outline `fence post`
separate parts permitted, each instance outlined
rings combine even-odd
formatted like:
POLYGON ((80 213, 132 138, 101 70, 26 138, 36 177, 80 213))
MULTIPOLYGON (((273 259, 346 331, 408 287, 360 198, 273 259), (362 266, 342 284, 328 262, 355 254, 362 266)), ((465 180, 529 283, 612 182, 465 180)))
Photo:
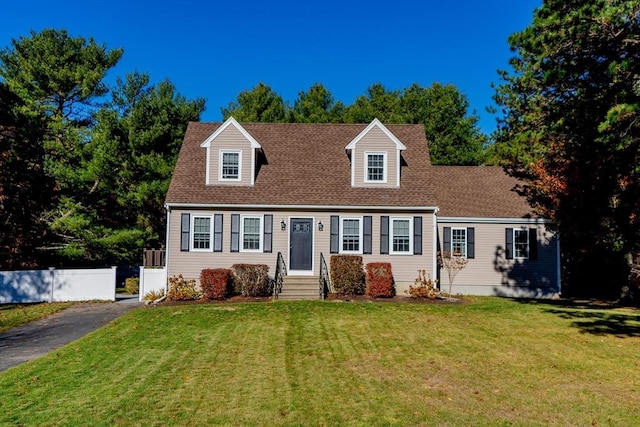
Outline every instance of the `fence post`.
POLYGON ((54 302, 54 292, 55 272, 55 267, 49 267, 50 277, 51 283, 50 287, 50 291, 49 302, 52 303, 54 302))
POLYGON ((117 266, 112 266, 112 274, 113 294, 113 301, 116 301, 116 296, 117 276, 117 266))
POLYGON ((141 303, 144 299, 144 294, 146 293, 144 289, 145 284, 144 283, 144 279, 145 275, 144 273, 145 267, 140 265, 139 270, 139 300, 141 303))

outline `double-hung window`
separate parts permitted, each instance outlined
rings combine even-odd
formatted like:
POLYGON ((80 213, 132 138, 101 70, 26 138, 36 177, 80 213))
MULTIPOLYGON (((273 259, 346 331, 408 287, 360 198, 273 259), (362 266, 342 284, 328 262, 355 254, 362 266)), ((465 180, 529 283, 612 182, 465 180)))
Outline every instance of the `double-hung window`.
POLYGON ((513 238, 514 246, 513 244, 515 258, 525 259, 529 257, 529 229, 514 229, 513 232, 514 233, 513 238))
POLYGON ((413 233, 412 218, 391 218, 391 229, 390 254, 413 254, 413 233))
POLYGON ((451 228, 451 256, 467 257, 467 228, 451 228))
POLYGON ((241 220, 241 233, 242 251, 262 251, 262 216, 243 216, 241 220))
POLYGON ((386 153, 366 153, 366 159, 365 182, 378 182, 383 183, 387 181, 386 176, 386 165, 387 161, 386 157, 386 153))
POLYGON ((192 215, 192 240, 191 244, 192 250, 197 251, 199 250, 204 251, 208 251, 212 249, 212 216, 204 216, 192 215))
POLYGON ((341 218, 340 233, 341 249, 341 253, 362 253, 362 218, 341 218))
POLYGON ((241 151, 230 151, 220 150, 220 176, 221 180, 229 180, 236 181, 241 179, 241 151))

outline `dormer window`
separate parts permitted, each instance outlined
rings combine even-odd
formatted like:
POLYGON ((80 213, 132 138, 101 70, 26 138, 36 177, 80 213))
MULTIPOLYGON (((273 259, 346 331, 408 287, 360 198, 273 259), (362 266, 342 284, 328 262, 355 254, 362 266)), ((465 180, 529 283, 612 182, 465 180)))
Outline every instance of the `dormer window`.
POLYGON ((206 148, 206 166, 205 181, 206 185, 251 186, 255 185, 256 174, 257 154, 263 147, 231 116, 200 144, 201 148, 206 148))
POLYGON ((237 181, 241 179, 241 151, 232 151, 220 150, 220 162, 221 180, 228 180, 237 181))
POLYGON ((400 188, 401 166, 401 152, 407 149, 405 145, 376 118, 344 147, 351 163, 351 187, 358 187, 400 188))
POLYGON ((374 182, 385 183, 387 180, 386 174, 387 170, 386 163, 386 153, 366 153, 366 162, 367 166, 366 171, 365 182, 374 182))

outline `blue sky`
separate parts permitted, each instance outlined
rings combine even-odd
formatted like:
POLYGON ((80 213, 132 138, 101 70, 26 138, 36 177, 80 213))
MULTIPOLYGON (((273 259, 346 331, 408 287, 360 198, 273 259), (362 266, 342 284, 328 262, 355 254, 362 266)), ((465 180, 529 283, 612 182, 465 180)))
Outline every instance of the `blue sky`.
POLYGON ((108 80, 131 71, 148 72, 154 83, 168 77, 187 98, 203 97, 207 100, 203 121, 221 120, 220 108, 234 100, 240 91, 253 88, 259 81, 268 84, 287 101, 293 102, 299 91, 306 90, 315 82, 323 83, 337 99, 349 105, 373 83, 380 82, 390 89, 402 89, 415 82, 426 87, 435 82, 454 84, 467 96, 473 109, 481 116, 480 128, 488 134, 495 129, 495 118, 484 110, 493 104, 491 82, 498 83, 497 69, 506 69, 511 55, 507 41, 509 35, 524 28, 531 22, 533 11, 543 0, 461 0, 437 1, 425 0, 365 1, 341 0, 309 1, 299 0, 273 1, 161 0, 144 2, 135 0, 66 0, 62 2, 35 0, 0 0, 0 47, 9 46, 12 39, 46 28, 66 29, 73 36, 91 37, 110 48, 124 47, 122 61, 109 73, 108 80))

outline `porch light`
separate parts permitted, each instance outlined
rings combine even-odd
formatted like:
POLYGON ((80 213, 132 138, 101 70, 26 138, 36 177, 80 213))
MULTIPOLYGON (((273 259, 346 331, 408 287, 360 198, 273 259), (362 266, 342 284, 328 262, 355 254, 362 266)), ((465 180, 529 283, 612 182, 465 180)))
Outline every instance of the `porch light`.
POLYGON ((280 223, 281 229, 281 230, 285 231, 287 226, 286 223, 283 218, 280 223))
POLYGON ((319 231, 323 231, 323 229, 324 225, 323 225, 322 221, 318 221, 317 226, 319 231))

